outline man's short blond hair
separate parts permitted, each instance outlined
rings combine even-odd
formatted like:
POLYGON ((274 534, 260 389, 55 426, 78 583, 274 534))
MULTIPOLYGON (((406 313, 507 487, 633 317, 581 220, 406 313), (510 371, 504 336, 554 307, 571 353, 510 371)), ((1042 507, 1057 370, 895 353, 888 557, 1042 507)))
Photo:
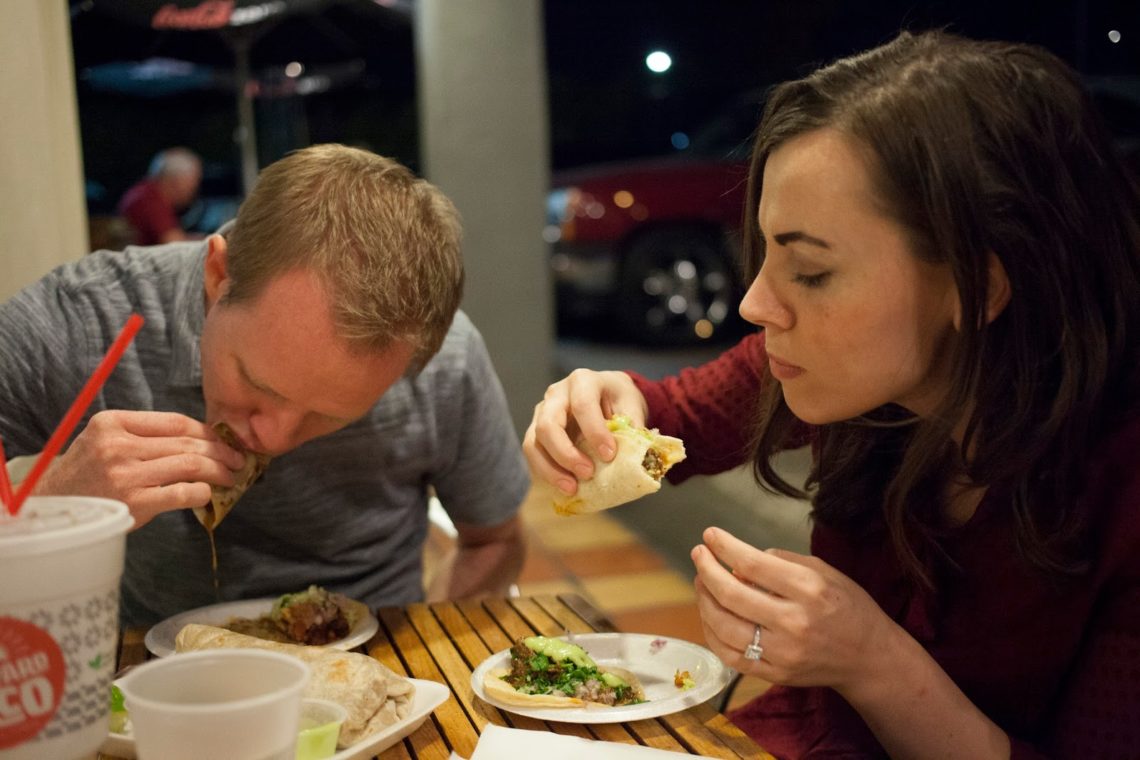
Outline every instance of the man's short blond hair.
POLYGON ((350 344, 368 351, 383 350, 399 340, 410 343, 415 349, 414 367, 420 367, 439 350, 460 302, 464 277, 461 252, 461 224, 456 208, 440 190, 395 161, 366 151, 337 144, 324 144, 297 151, 264 168, 227 234, 227 270, 232 284, 224 299, 232 304, 256 298, 274 277, 299 268, 314 271, 323 281, 333 304, 333 318, 340 335, 350 344))

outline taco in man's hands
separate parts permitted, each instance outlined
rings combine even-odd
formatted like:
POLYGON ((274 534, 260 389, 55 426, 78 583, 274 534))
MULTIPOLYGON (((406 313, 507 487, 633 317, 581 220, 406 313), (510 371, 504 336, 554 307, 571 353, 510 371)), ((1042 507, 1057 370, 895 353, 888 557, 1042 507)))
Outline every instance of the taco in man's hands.
POLYGON ((488 695, 502 703, 524 707, 611 707, 645 702, 644 691, 638 679, 629 671, 613 667, 600 668, 580 646, 558 639, 535 636, 521 639, 511 648, 510 668, 498 668, 488 671, 484 678, 483 686, 488 695))
POLYGON ((607 423, 618 447, 612 461, 604 463, 586 440, 578 445, 594 460, 595 472, 591 479, 578 482, 577 492, 573 495, 565 494, 549 484, 543 484, 543 495, 550 499, 555 512, 566 516, 601 511, 629 502, 660 489, 661 479, 672 466, 685 459, 685 448, 681 439, 660 434, 657 429, 634 427, 629 418, 623 415, 615 415, 607 423))
POLYGON ((222 521, 241 497, 263 473, 271 460, 270 456, 253 452, 246 449, 238 438, 224 422, 218 422, 212 428, 226 444, 244 455, 245 462, 242 468, 234 474, 235 484, 231 488, 213 485, 210 503, 202 507, 193 508, 195 515, 201 524, 211 533, 222 521))

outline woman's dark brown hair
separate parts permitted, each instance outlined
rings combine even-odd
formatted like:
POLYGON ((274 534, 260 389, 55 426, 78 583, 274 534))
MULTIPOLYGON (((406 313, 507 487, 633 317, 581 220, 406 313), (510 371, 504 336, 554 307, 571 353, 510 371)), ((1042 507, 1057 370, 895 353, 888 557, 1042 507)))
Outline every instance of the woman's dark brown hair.
MULTIPOLYGON (((963 321, 952 361, 951 389, 938 414, 918 420, 897 407, 874 410, 861 419, 822 427, 817 462, 809 481, 817 521, 858 534, 885 528, 902 566, 918 581, 930 585, 929 569, 945 530, 945 493, 953 481, 1009 492, 1019 552, 1038 567, 1061 576, 1081 571, 1079 497, 1083 467, 1099 438, 1136 397, 1136 369, 1140 340, 1140 197, 1075 74, 1051 53, 1029 45, 968 40, 940 32, 904 33, 891 42, 777 87, 769 96, 754 148, 745 218, 745 263, 750 277, 758 272, 766 251, 757 216, 766 157, 790 139, 819 128, 834 128, 866 148, 877 201, 907 232, 914 256, 950 267, 960 294, 963 321), (986 324, 987 264, 992 251, 1008 273, 1013 296, 1001 316, 986 324), (962 446, 953 445, 950 432, 966 418, 962 446)), ((771 376, 765 385, 754 465, 762 485, 787 494, 800 493, 772 469, 770 458, 793 438, 798 425, 771 376)))

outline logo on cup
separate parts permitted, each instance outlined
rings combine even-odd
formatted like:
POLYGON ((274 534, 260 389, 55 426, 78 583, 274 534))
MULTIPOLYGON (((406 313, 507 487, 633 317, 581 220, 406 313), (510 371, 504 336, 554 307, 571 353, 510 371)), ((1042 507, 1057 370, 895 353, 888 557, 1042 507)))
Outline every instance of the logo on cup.
POLYGON ((45 727, 57 710, 63 697, 66 669, 64 658, 59 646, 51 635, 36 625, 12 617, 0 616, 0 749, 9 748, 35 736, 45 727))

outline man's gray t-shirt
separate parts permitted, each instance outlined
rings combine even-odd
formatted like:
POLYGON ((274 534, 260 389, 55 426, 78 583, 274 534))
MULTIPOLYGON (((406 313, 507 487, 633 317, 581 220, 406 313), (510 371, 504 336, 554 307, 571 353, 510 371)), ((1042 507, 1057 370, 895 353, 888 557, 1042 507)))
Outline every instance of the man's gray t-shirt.
MULTIPOLYGON (((309 442, 277 458, 216 531, 220 595, 215 593, 208 536, 189 509, 169 511, 129 534, 122 590, 123 624, 150 624, 182 611, 218 601, 276 595, 317 583, 379 607, 422 600, 421 552, 426 533, 429 489, 433 487, 453 521, 493 526, 514 516, 530 483, 502 389, 478 331, 461 311, 454 319, 442 349, 417 376, 400 379, 364 418, 333 434, 309 442)), ((77 429, 103 409, 170 411, 204 420, 199 341, 204 314, 203 243, 178 244, 95 253, 59 268, 0 306, 0 435, 9 457, 38 453, 132 311, 147 321, 77 429)))

